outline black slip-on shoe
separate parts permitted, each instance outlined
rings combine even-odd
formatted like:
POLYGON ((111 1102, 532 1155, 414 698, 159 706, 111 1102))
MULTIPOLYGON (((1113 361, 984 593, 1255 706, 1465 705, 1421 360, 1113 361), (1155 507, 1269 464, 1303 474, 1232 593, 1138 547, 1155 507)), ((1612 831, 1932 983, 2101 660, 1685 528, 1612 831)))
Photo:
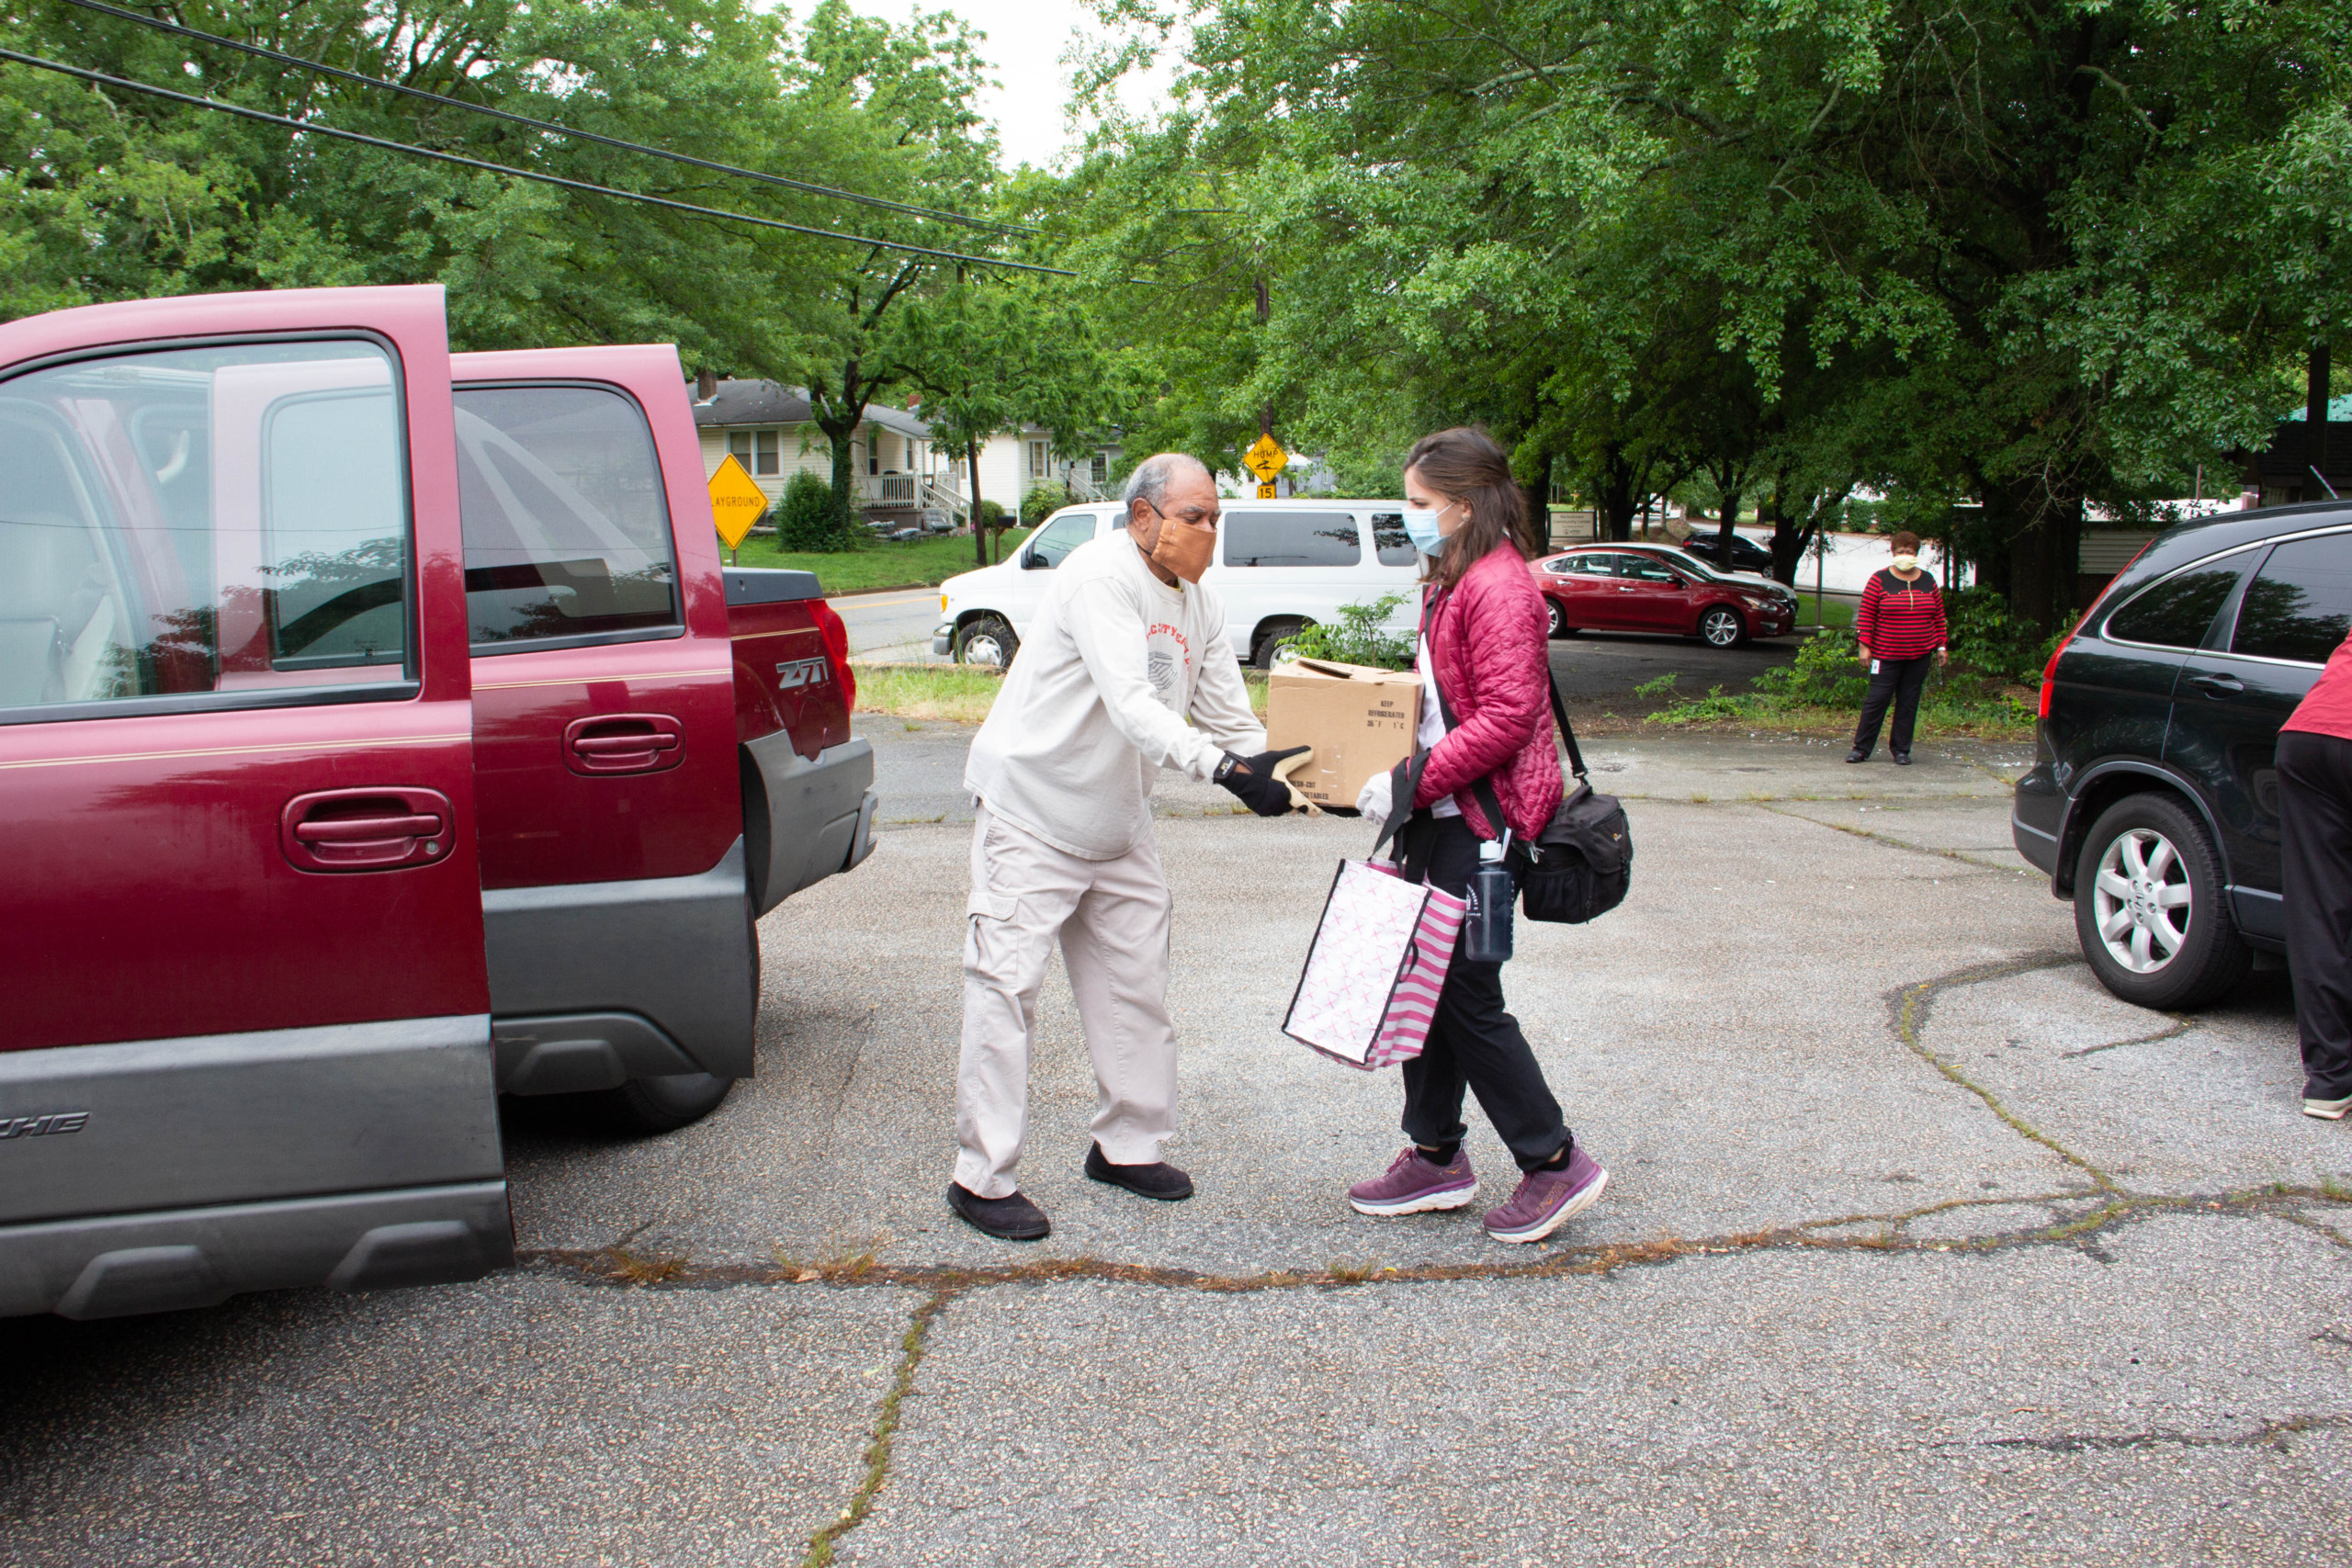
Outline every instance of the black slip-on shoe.
POLYGON ((1857 748, 1849 751, 1845 760, 1847 763, 1855 764, 1866 761, 1871 754, 1868 750, 1857 748))
POLYGON ((948 1189, 947 1199, 951 1208, 967 1223, 988 1236, 1005 1241, 1028 1242, 1045 1239, 1050 1233, 1050 1224, 1043 1212, 1018 1191, 999 1199, 984 1199, 956 1182, 948 1189))
POLYGON ((1091 1145, 1083 1166, 1084 1174, 1091 1179, 1124 1188, 1144 1197, 1167 1202, 1189 1199, 1194 1192, 1193 1183, 1185 1172, 1163 1162, 1142 1165, 1117 1165, 1108 1161, 1098 1145, 1091 1145))
POLYGON ((1890 754, 1894 764, 1900 766, 1907 766, 1912 765, 1912 756, 1907 752, 1894 752, 1890 754))

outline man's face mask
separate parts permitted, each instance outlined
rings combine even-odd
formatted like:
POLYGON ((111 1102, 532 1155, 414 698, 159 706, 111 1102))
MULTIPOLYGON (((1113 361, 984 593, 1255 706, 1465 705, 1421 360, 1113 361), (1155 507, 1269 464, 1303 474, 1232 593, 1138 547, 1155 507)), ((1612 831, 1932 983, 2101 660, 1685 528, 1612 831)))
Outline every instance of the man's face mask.
POLYGON ((1198 584, 1214 555, 1216 535, 1213 523, 1192 524, 1182 518, 1160 513, 1157 540, 1148 554, 1151 560, 1185 581, 1198 584))

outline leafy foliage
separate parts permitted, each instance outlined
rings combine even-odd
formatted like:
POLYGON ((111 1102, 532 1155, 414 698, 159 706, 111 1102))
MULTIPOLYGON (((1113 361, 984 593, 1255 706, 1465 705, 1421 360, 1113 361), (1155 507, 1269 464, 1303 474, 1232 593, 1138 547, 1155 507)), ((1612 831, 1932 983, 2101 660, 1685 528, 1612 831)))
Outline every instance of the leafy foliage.
POLYGON ((1408 601, 1405 594, 1389 594, 1369 603, 1357 603, 1340 606, 1334 621, 1311 624, 1285 641, 1285 646, 1297 656, 1391 670, 1404 670, 1412 666, 1416 640, 1410 636, 1393 633, 1385 628, 1396 610, 1408 601))
POLYGON ((1064 491, 1055 486, 1042 484, 1032 487, 1021 499, 1020 520, 1025 525, 1035 527, 1055 511, 1069 503, 1064 491))
POLYGON ((831 553, 847 547, 847 534, 831 486, 816 474, 803 469, 794 474, 776 510, 778 542, 783 550, 831 553))

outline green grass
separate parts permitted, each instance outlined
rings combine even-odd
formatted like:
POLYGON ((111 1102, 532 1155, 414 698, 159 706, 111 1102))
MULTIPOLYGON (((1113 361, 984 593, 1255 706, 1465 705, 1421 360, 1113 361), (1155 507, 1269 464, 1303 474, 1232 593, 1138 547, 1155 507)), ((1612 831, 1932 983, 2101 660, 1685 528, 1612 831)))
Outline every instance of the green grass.
POLYGON ((1809 592, 1800 590, 1798 615, 1795 625, 1797 630, 1809 630, 1825 624, 1833 628, 1847 629, 1853 626, 1857 611, 1857 605, 1837 599, 1825 597, 1821 601, 1821 615, 1818 620, 1815 615, 1815 597, 1809 592))
MULTIPOLYGON (((977 725, 985 719, 1001 685, 1002 675, 994 670, 949 665, 853 664, 857 682, 857 712, 894 716, 909 721, 943 721, 977 725)), ((1243 671, 1253 711, 1264 717, 1268 688, 1264 673, 1252 670, 1243 671)))
MULTIPOLYGON (((749 537, 729 563, 751 567, 796 569, 815 572, 826 595, 902 586, 931 586, 976 567, 974 540, 968 536, 935 536, 904 543, 866 539, 855 549, 836 553, 793 552, 780 549, 772 536, 749 537)), ((999 558, 1009 556, 1030 531, 1015 527, 1003 534, 999 558)))

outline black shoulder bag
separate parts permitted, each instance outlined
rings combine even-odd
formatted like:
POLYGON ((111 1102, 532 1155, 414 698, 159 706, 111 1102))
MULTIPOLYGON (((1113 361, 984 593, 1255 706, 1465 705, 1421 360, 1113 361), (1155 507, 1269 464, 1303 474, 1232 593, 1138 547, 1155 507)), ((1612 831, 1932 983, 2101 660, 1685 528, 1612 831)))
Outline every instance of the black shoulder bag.
MULTIPOLYGON (((1583 924, 1618 906, 1628 894, 1633 850, 1629 823, 1618 798, 1593 791, 1556 682, 1546 668, 1551 705, 1570 764, 1573 785, 1534 842, 1515 841, 1512 852, 1521 858, 1521 910, 1532 921, 1583 924)), ((1471 787, 1491 824, 1501 829, 1508 825, 1490 779, 1482 777, 1471 787)), ((1414 757, 1405 787, 1415 792, 1427 753, 1414 757)), ((1456 727, 1451 705, 1438 688, 1441 711, 1450 731, 1456 727)), ((1409 809, 1411 792, 1400 798, 1409 809)))

